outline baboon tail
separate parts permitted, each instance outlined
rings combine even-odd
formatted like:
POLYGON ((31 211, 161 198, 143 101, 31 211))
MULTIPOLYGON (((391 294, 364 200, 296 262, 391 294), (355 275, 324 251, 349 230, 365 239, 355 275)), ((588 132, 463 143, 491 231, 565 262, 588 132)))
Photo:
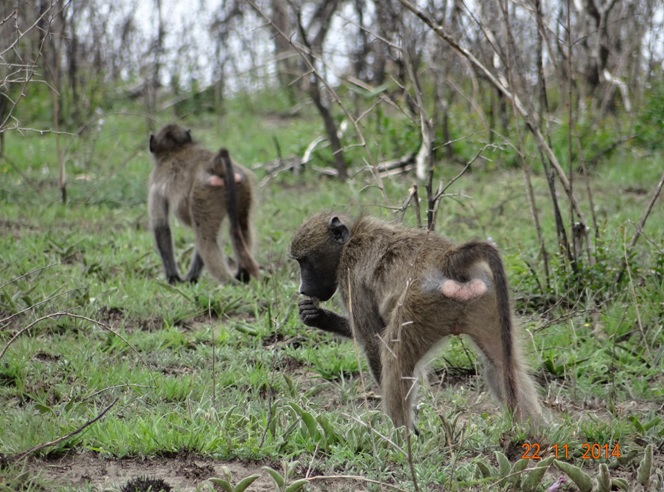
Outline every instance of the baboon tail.
POLYGON ((258 277, 258 268, 250 254, 248 246, 240 225, 238 206, 237 189, 235 179, 235 174, 229 152, 226 148, 221 148, 216 158, 222 160, 225 170, 226 182, 227 209, 229 220, 231 237, 234 249, 238 257, 238 268, 237 279, 247 283, 251 276, 258 277))
POLYGON ((225 183, 227 200, 227 209, 233 237, 238 232, 241 236, 241 231, 239 227, 238 211, 237 206, 237 191, 232 164, 228 150, 222 147, 216 157, 218 163, 220 161, 224 166, 226 177, 225 183))
POLYGON ((479 261, 487 261, 492 274, 501 331, 501 342, 503 354, 503 377, 506 403, 514 413, 517 409, 517 403, 518 399, 515 369, 513 330, 508 285, 504 266, 497 248, 490 243, 478 241, 473 241, 459 246, 451 255, 449 259, 446 272, 449 277, 458 279, 466 276, 470 266, 479 261))

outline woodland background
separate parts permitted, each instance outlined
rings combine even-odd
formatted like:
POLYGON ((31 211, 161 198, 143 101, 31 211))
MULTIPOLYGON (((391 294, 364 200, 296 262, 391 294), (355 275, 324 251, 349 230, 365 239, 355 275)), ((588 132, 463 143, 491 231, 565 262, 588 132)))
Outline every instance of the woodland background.
MULTIPOLYGON (((664 182, 664 3, 660 0, 493 1, 301 0, 241 1, 17 0, 0 3, 0 372, 0 490, 121 490, 127 480, 145 474, 182 490, 297 490, 547 490, 662 490, 664 454, 664 217, 661 192, 664 182), (491 237, 503 251, 527 351, 551 425, 536 435, 507 422, 481 384, 481 368, 467 342, 455 340, 436 358, 420 396, 417 438, 394 430, 381 413, 378 393, 353 345, 307 329, 297 320, 297 269, 285 256, 291 233, 307 215, 324 208, 341 208, 352 214, 369 213, 436 230, 458 240, 491 237), (256 218, 263 278, 245 287, 217 286, 209 277, 192 286, 168 287, 147 226, 146 183, 150 168, 148 135, 173 120, 192 129, 194 136, 212 148, 227 146, 235 158, 256 171, 261 202, 256 218), (532 459, 537 445, 544 460, 532 459)), ((186 268, 193 237, 179 228, 175 240, 180 268, 186 268)))

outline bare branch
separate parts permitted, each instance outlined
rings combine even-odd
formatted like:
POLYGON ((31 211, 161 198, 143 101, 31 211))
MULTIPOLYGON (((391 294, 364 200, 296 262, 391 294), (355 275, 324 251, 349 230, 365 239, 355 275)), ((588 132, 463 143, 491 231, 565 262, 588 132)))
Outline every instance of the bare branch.
POLYGON ((88 421, 80 427, 66 435, 52 441, 40 444, 33 447, 13 457, 7 457, 8 461, 13 462, 19 461, 33 453, 58 444, 67 440, 84 431, 88 427, 100 420, 119 400, 117 397, 94 418, 88 421))
POLYGON ((661 192, 664 185, 664 175, 663 173, 655 189, 649 202, 637 226, 636 231, 625 253, 625 257, 622 261, 615 283, 619 285, 624 274, 627 263, 627 258, 636 244, 642 232, 646 222, 661 192))
POLYGON ((456 52, 467 60, 489 80, 514 106, 535 138, 537 146, 547 158, 555 170, 562 185, 578 218, 583 222, 583 215, 576 199, 573 194, 569 179, 559 163, 555 154, 547 142, 539 127, 535 123, 534 117, 528 112, 517 95, 512 92, 498 77, 481 63, 471 52, 464 48, 447 32, 414 4, 407 0, 398 0, 428 26, 456 52))

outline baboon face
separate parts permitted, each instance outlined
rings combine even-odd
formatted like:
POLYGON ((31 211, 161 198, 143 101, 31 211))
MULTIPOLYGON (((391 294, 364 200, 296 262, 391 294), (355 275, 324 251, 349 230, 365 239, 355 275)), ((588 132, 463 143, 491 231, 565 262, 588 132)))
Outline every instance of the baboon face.
POLYGON ((150 152, 156 155, 163 153, 171 152, 176 149, 193 141, 190 130, 186 129, 174 124, 169 124, 164 127, 155 135, 150 134, 149 146, 150 152))
POLYGON ((322 213, 314 216, 299 227, 293 238, 290 249, 290 256, 298 262, 300 269, 300 277, 301 281, 299 291, 303 295, 325 301, 331 299, 337 288, 337 271, 343 248, 351 236, 350 229, 338 215, 322 213))

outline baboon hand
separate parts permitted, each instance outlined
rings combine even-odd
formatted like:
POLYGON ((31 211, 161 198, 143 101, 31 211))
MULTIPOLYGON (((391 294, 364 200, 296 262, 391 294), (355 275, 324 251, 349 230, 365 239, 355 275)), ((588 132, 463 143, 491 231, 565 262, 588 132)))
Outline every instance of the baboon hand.
POLYGON ((307 326, 321 328, 328 318, 327 311, 318 307, 318 301, 311 298, 306 298, 299 301, 298 305, 299 311, 299 316, 302 322, 307 326))
POLYGON ((308 326, 317 328, 349 338, 353 338, 351 326, 348 319, 333 312, 318 307, 318 299, 310 298, 306 298, 299 301, 298 305, 300 318, 303 323, 308 326))

